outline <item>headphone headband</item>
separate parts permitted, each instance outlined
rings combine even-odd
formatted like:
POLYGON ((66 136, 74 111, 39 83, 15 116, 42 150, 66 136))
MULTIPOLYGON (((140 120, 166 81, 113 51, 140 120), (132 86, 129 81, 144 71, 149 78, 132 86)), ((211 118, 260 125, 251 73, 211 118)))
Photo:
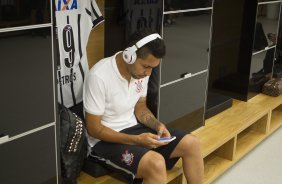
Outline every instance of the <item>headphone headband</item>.
POLYGON ((161 36, 157 33, 153 33, 143 38, 137 42, 136 43, 136 44, 130 47, 126 48, 123 52, 123 59, 126 63, 131 64, 132 64, 136 61, 137 57, 136 51, 143 46, 152 41, 158 38, 161 39, 161 36))
POLYGON ((135 44, 137 48, 140 48, 146 44, 158 38, 161 39, 161 36, 157 33, 153 33, 155 34, 151 34, 147 36, 140 40, 135 44))

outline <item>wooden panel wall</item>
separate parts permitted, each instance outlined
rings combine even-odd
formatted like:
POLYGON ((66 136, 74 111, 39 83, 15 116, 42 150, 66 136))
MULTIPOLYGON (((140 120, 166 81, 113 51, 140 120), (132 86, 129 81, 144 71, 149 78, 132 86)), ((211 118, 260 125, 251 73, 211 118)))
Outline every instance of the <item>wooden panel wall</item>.
MULTIPOLYGON (((104 58, 104 28, 105 30, 104 22, 101 23, 91 31, 88 42, 87 49, 87 53, 89 68, 90 68, 97 62, 101 59, 104 58)), ((105 17, 105 12, 104 10, 105 0, 96 0, 97 3, 104 17, 105 17)))

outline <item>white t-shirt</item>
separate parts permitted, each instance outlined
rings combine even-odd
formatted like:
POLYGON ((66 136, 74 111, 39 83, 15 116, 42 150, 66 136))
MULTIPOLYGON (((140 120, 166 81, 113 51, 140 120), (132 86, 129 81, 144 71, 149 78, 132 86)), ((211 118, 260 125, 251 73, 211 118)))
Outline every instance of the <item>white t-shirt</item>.
POLYGON ((92 29, 104 20, 98 7, 95 0, 72 0, 68 1, 64 0, 55 0, 56 12, 56 24, 60 58, 58 63, 57 72, 57 77, 58 99, 59 103, 63 104, 67 107, 70 107, 82 101, 82 91, 84 79, 89 70, 86 51, 86 47, 88 42, 89 35, 92 29))
MULTIPOLYGON (((145 97, 147 94, 147 88, 149 76, 141 79, 137 79, 131 78, 130 83, 125 79, 121 75, 118 69, 115 57, 118 53, 117 52, 114 56, 104 59, 95 64, 93 68, 90 71, 85 81, 83 93, 83 99, 85 111, 91 114, 96 115, 102 115, 102 119, 101 123, 106 126, 116 131, 119 131, 137 124, 136 118, 134 114, 134 108, 136 104, 140 97, 145 97)), ((95 145, 99 140, 92 137, 88 135, 88 141, 91 147, 95 145)))

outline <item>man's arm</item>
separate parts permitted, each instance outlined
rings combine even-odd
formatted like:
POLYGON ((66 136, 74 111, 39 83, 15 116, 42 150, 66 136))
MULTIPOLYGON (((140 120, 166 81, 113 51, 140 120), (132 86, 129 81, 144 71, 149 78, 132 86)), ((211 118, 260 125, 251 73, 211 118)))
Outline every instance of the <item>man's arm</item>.
POLYGON ((122 144, 139 145, 150 148, 154 148, 160 146, 165 144, 159 142, 156 140, 158 136, 150 133, 145 133, 137 135, 131 135, 118 132, 101 124, 101 116, 93 115, 86 112, 85 114, 85 118, 87 130, 88 134, 91 136, 104 141, 118 143, 122 144))
POLYGON ((101 116, 93 115, 86 112, 85 114, 85 118, 87 130, 90 135, 95 138, 109 142, 113 142, 125 144, 136 144, 138 141, 136 136, 134 136, 117 132, 112 129, 105 126, 101 124, 101 116))
POLYGON ((169 131, 166 128, 164 124, 157 120, 150 110, 148 108, 146 104, 146 97, 140 97, 135 107, 135 115, 139 122, 152 129, 159 133, 157 134, 162 137, 169 137, 170 135, 169 131))

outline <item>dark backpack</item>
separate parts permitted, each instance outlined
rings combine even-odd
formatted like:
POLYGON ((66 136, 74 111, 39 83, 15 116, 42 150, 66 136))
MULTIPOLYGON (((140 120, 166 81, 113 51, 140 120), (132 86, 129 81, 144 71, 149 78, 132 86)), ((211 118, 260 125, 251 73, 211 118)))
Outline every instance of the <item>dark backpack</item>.
POLYGON ((60 156, 61 168, 62 184, 76 184, 77 177, 78 177, 83 166, 84 159, 86 158, 87 153, 87 149, 86 130, 84 121, 80 117, 64 106, 58 103, 58 107, 60 126, 59 124, 60 130, 60 156))

